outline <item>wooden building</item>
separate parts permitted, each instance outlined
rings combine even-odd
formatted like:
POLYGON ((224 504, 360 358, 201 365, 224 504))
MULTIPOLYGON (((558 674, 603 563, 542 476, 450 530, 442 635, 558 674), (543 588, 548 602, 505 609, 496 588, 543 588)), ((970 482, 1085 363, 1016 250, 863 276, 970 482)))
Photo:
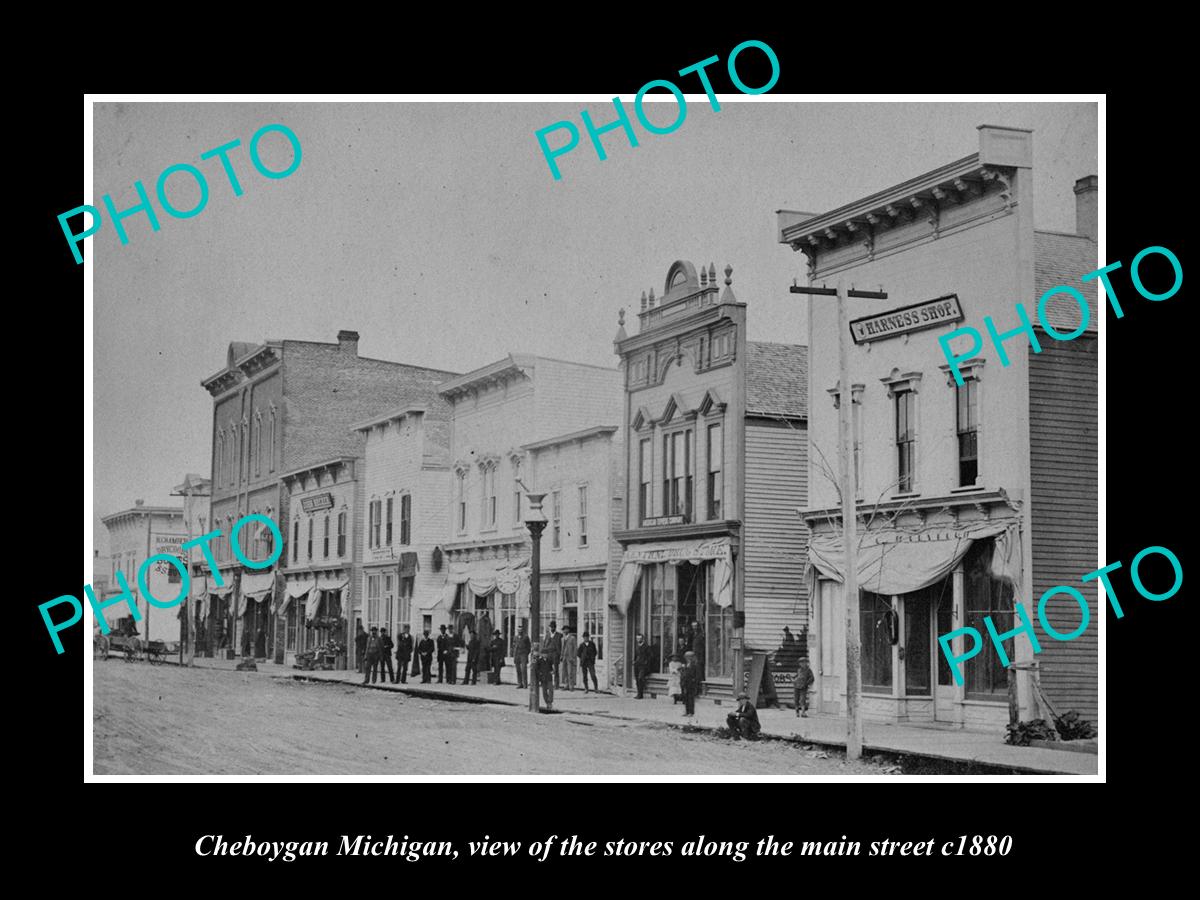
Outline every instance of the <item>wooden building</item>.
POLYGON ((746 333, 747 306, 734 296, 729 266, 721 287, 715 267, 697 269, 691 262, 677 261, 668 270, 661 299, 643 294, 637 335, 627 335, 623 319, 614 344, 625 376, 625 522, 615 536, 621 551, 614 564, 616 609, 625 617, 621 646, 624 686, 633 685, 634 641, 641 634, 653 654, 651 692, 662 693, 671 654, 694 647, 701 653, 707 692, 728 695, 741 683, 746 650, 772 652, 786 643, 784 626, 799 635, 806 625, 808 596, 804 582, 805 530, 793 511, 807 499, 807 347, 748 341, 746 333))
MULTIPOLYGON (((1096 177, 1082 178, 1076 185, 1078 235, 1055 234, 1034 229, 1032 134, 1025 130, 982 126, 976 153, 821 215, 780 211, 780 241, 807 255, 809 282, 833 286, 836 281, 888 292, 888 299, 848 299, 851 335, 849 398, 839 378, 837 313, 834 299, 815 295, 810 305, 810 500, 802 515, 812 531, 808 576, 814 589, 814 620, 808 650, 816 678, 816 709, 836 714, 845 710, 844 554, 841 544, 841 500, 836 486, 839 403, 851 402, 857 499, 863 710, 866 717, 882 721, 941 722, 992 729, 1009 721, 1009 673, 989 643, 983 618, 990 616, 1000 632, 1014 628, 1014 596, 1036 620, 1036 599, 1054 584, 1076 585, 1089 598, 1092 627, 1069 644, 1039 634, 1042 652, 1035 656, 1025 635, 1005 643, 1014 665, 1015 705, 1024 719, 1043 714, 1038 685, 1060 712, 1073 706, 1090 718, 1096 714, 1096 590, 1078 579, 1097 567, 1097 368, 1095 286, 1082 285, 1089 307, 1087 329, 1072 342, 1057 341, 1035 323, 1042 352, 1033 353, 1027 332, 1005 339, 1002 357, 987 333, 985 316, 1003 333, 1020 325, 1015 304, 1020 301, 1036 323, 1039 297, 1058 284, 1074 285, 1096 267, 1096 177), (984 635, 984 650, 966 663, 963 683, 957 684, 938 646, 937 637, 967 625, 984 635), (961 364, 962 386, 953 377, 937 338, 965 325, 978 329, 984 339, 977 355, 961 364)), ((1061 296, 1047 305, 1047 320, 1061 333, 1071 332, 1083 317, 1079 305, 1061 296)), ((1081 613, 1069 596, 1048 604, 1049 621, 1061 634, 1075 630, 1081 613)))

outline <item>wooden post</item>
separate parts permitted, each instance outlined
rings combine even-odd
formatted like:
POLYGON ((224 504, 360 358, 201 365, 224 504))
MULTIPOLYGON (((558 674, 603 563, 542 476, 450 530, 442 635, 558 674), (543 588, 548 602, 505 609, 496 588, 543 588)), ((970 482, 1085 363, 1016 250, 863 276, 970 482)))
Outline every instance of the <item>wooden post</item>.
POLYGON ((857 549, 856 490, 853 457, 852 412, 853 399, 849 371, 850 337, 844 286, 840 279, 837 286, 837 311, 838 315, 840 388, 839 395, 839 470, 842 505, 844 558, 845 562, 844 583, 846 619, 846 674, 847 760, 861 759, 863 736, 860 704, 861 698, 861 684, 859 592, 857 581, 857 549))

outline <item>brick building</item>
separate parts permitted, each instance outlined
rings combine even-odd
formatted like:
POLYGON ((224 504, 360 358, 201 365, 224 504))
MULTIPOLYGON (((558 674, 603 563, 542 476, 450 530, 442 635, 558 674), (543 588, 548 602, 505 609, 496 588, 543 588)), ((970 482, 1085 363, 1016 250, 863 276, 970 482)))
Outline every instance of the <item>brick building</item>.
MULTIPOLYGON (((1097 366, 1095 285, 1084 285, 1090 321, 1078 339, 1058 342, 1036 325, 1042 352, 1032 352, 1027 334, 1007 338, 1000 356, 983 323, 989 315, 1001 332, 1019 325, 1014 303, 1021 302, 1034 318, 1041 294, 1059 284, 1079 285, 1080 276, 1096 268, 1096 181, 1093 175, 1076 183, 1078 234, 1040 232, 1034 226, 1032 134, 1022 129, 981 126, 976 153, 821 215, 780 211, 780 241, 807 255, 810 281, 883 287, 888 300, 848 299, 853 341, 849 365, 858 513, 862 708, 867 718, 1001 728, 1009 719, 1009 673, 986 640, 985 615, 1003 632, 1014 626, 1014 595, 1026 604, 1056 584, 1076 584, 1087 595, 1093 624, 1099 619, 1094 584, 1078 585, 1097 560, 1097 366), (956 684, 936 638, 966 624, 985 634, 985 651, 966 662, 964 683, 956 684), (986 336, 977 356, 961 364, 963 384, 958 386, 936 338, 966 324, 986 336)), ((810 304, 811 503, 803 515, 812 531, 810 575, 814 589, 814 622, 808 650, 813 664, 817 709, 835 714, 845 709, 845 641, 840 497, 835 486, 840 385, 836 305, 830 298, 814 297, 810 304)), ((1020 716, 1031 719, 1039 712, 1035 676, 1056 707, 1096 713, 1096 630, 1067 643, 1045 639, 1036 658, 1026 636, 1007 641, 1020 716)), ((1081 615, 1073 599, 1060 596, 1048 605, 1048 619, 1061 634, 1073 631, 1081 615)), ((1046 313, 1061 334, 1080 324, 1081 309, 1067 298, 1057 298, 1046 313)))
MULTIPOLYGON (((211 528, 223 532, 213 549, 226 584, 219 588, 209 577, 197 612, 206 624, 206 646, 200 649, 208 655, 263 652, 277 658, 277 645, 286 645, 286 612, 281 608, 290 597, 276 582, 278 571, 289 557, 286 546, 277 566, 261 571, 244 570, 233 556, 228 534, 234 523, 250 512, 275 519, 287 544, 294 534, 290 497, 300 475, 326 462, 361 458, 364 437, 349 426, 401 403, 422 403, 435 394, 435 386, 453 373, 358 356, 358 333, 341 330, 335 343, 275 339, 259 344, 231 342, 223 369, 201 382, 213 397, 213 428, 211 528), (257 646, 259 631, 265 632, 265 646, 257 646)), ((272 555, 271 532, 263 526, 248 526, 240 535, 243 552, 255 560, 272 555)), ((344 619, 349 600, 344 587, 336 589, 338 613, 344 619)))
MULTIPOLYGON (((606 470, 584 471, 608 442, 608 433, 596 427, 616 425, 620 414, 620 374, 617 370, 515 353, 443 384, 439 392, 452 408, 449 451, 451 470, 448 494, 449 530, 441 547, 445 569, 442 590, 435 598, 419 600, 417 613, 436 626, 443 623, 489 632, 499 627, 510 645, 519 625, 529 628, 529 535, 522 516, 527 512, 523 483, 531 491, 559 491, 560 544, 554 547, 552 523, 542 539, 543 588, 550 612, 543 606, 543 621, 564 613, 583 619, 580 602, 600 603, 607 598, 581 594, 584 573, 589 588, 601 585, 606 564, 600 538, 579 559, 569 562, 579 548, 578 524, 583 516, 591 526, 603 523, 614 492, 606 470), (532 483, 534 457, 542 464, 542 476, 532 483), (567 455, 583 454, 567 468, 563 448, 567 455), (563 467, 552 464, 556 453, 563 467)), ((546 516, 554 515, 547 496, 546 516)))
MULTIPOLYGON (((808 595, 803 578, 806 536, 794 510, 807 499, 807 347, 748 341, 746 334, 747 306, 735 298, 729 266, 721 289, 715 267, 696 269, 690 262, 677 261, 668 269, 661 300, 643 294, 637 335, 626 335, 623 317, 615 342, 625 378, 623 421, 628 427, 622 466, 628 497, 622 527, 614 534, 621 548, 614 600, 625 618, 621 646, 629 648, 641 633, 654 653, 650 691, 664 693, 671 653, 701 644, 706 691, 728 697, 741 683, 749 650, 776 655, 784 682, 794 673, 796 659, 783 627, 799 635, 806 624, 808 595), (692 637, 691 624, 696 622, 703 638, 692 637)), ((632 648, 623 653, 623 684, 632 684, 632 648)))

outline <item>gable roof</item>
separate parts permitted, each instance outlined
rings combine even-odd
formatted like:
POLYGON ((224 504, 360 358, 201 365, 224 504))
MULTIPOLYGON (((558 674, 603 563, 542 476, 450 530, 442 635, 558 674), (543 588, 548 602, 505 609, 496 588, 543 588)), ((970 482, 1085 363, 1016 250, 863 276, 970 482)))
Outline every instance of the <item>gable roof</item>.
MULTIPOLYGON (((1081 283, 1081 277, 1097 269, 1097 244, 1085 236, 1034 230, 1035 265, 1035 295, 1033 299, 1034 308, 1028 310, 1033 321, 1038 322, 1036 307, 1044 293, 1058 286, 1071 286, 1081 291, 1087 300, 1090 315, 1086 333, 1098 334, 1097 280, 1081 283)), ((1082 315, 1078 304, 1067 292, 1056 296, 1047 302, 1045 312, 1046 321, 1059 333, 1070 333, 1078 327, 1082 315)))
POLYGON ((808 366, 808 347, 803 345, 748 341, 747 348, 746 414, 759 414, 807 418, 808 366))

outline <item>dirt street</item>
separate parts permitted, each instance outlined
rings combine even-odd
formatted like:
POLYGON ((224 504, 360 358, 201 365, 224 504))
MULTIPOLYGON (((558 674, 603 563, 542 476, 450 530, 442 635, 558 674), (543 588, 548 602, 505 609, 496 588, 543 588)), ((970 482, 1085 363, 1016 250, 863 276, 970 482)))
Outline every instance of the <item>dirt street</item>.
POLYGON ((520 708, 435 701, 342 685, 297 682, 260 675, 109 660, 95 665, 94 774, 355 775, 510 775, 879 774, 880 767, 869 762, 848 764, 836 757, 824 759, 793 744, 771 741, 744 743, 647 724, 581 714, 531 715, 520 708))

